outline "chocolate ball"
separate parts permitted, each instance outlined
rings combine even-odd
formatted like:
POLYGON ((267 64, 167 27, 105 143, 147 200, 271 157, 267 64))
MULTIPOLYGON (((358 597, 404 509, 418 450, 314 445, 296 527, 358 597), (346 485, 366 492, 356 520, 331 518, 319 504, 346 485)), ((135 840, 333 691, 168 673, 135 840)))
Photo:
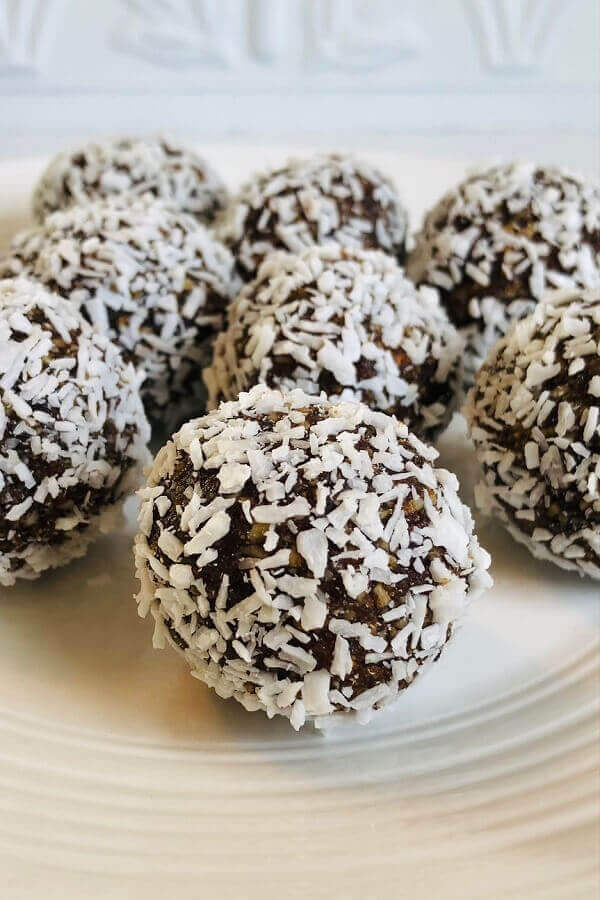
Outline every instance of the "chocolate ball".
POLYGON ((379 251, 363 251, 333 244, 325 247, 312 247, 298 255, 274 252, 262 265, 256 280, 246 285, 230 309, 229 326, 216 341, 212 365, 203 373, 209 392, 209 408, 223 399, 229 400, 258 382, 286 391, 298 387, 308 393, 364 402, 374 409, 399 416, 418 434, 432 437, 446 425, 452 413, 460 378, 460 367, 463 343, 431 288, 416 289, 391 257, 379 251))
POLYGON ((226 309, 239 287, 230 250, 214 239, 207 229, 185 214, 171 210, 158 201, 139 200, 129 203, 100 200, 54 213, 40 225, 15 237, 10 256, 0 266, 3 275, 24 273, 70 300, 92 324, 110 336, 120 347, 126 359, 145 372, 142 394, 148 415, 154 420, 172 422, 203 410, 204 402, 200 369, 210 360, 212 340, 224 323, 226 309))
POLYGON ((179 211, 189 213, 205 224, 211 224, 227 201, 227 191, 221 179, 201 156, 161 136, 144 138, 126 137, 109 138, 58 154, 42 175, 34 191, 33 200, 33 214, 40 223, 49 213, 91 200, 117 197, 127 194, 131 197, 150 195, 179 211))
POLYGON ((396 699, 425 667, 437 660, 470 603, 489 585, 487 553, 477 543, 469 510, 459 500, 456 476, 435 467, 436 451, 418 440, 403 423, 359 404, 310 397, 299 390, 284 393, 259 385, 201 418, 188 422, 158 454, 143 490, 135 555, 140 584, 139 614, 154 616, 156 647, 169 645, 183 655, 194 676, 207 683, 222 697, 234 697, 248 710, 287 717, 296 730, 308 720, 324 725, 333 718, 356 717, 361 721, 396 699))
POLYGON ((476 494, 480 507, 498 516, 514 537, 528 548, 535 557, 553 562, 560 567, 600 579, 600 287, 581 292, 558 292, 536 307, 531 315, 520 322, 493 348, 468 397, 466 413, 484 477, 476 494))
POLYGON ((37 578, 44 570, 56 567, 84 554, 89 543, 101 533, 112 528, 124 498, 137 487, 147 455, 148 428, 138 390, 138 376, 107 337, 95 331, 68 302, 26 279, 0 280, 0 585, 11 585, 19 578, 37 578))
POLYGON ((380 249, 403 261, 407 234, 407 213, 392 182, 375 168, 351 157, 332 154, 291 160, 283 167, 256 176, 245 184, 228 205, 217 227, 220 238, 232 249, 243 277, 248 280, 253 278, 266 255, 274 250, 285 250, 298 253, 308 246, 333 241, 362 249, 380 249))
POLYGON ((511 163, 473 174, 446 195, 427 215, 408 262, 408 272, 417 283, 428 283, 437 287, 451 319, 463 332, 467 341, 465 364, 466 381, 470 383, 492 344, 505 333, 512 322, 530 313, 541 298, 551 289, 588 287, 600 279, 600 190, 576 177, 554 168, 521 163, 511 163))

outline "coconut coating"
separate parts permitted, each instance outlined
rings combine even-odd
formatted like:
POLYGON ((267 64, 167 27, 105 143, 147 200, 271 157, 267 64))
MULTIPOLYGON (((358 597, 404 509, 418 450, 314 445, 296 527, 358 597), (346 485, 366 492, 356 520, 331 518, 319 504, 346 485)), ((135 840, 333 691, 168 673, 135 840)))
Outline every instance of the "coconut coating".
POLYGON ((110 138, 58 154, 43 173, 34 191, 32 204, 34 216, 39 223, 52 212, 92 200, 115 197, 127 193, 134 196, 149 195, 160 199, 177 210, 191 214, 204 224, 211 224, 227 202, 227 191, 221 179, 202 157, 162 136, 144 138, 124 137, 110 138))
POLYGON ((217 226, 219 236, 233 250, 242 276, 248 280, 254 277, 266 255, 274 250, 286 250, 296 253, 308 246, 333 241, 365 249, 382 249, 403 262, 407 233, 407 213, 392 182, 371 165, 347 156, 329 154, 315 156, 308 159, 292 159, 284 167, 261 174, 248 181, 230 202, 217 226))
POLYGON ((215 345, 213 363, 204 373, 209 395, 209 409, 260 382, 284 391, 299 388, 312 395, 324 391, 330 397, 364 402, 376 410, 398 415, 418 434, 430 437, 446 425, 451 416, 460 378, 459 372, 463 345, 456 329, 451 325, 435 291, 426 287, 418 291, 391 257, 379 251, 364 251, 333 244, 323 247, 312 247, 299 254, 273 253, 265 260, 255 281, 246 285, 230 309, 228 329, 220 334, 215 345))
POLYGON ((307 719, 319 722, 354 713, 361 721, 396 698, 425 666, 437 659, 470 602, 489 584, 487 553, 478 544, 469 510, 459 500, 455 475, 434 467, 436 451, 419 441, 402 422, 358 404, 311 397, 298 390, 286 394, 260 385, 204 417, 187 423, 159 453, 141 495, 140 528, 134 551, 141 588, 138 598, 140 616, 154 615, 156 647, 168 644, 183 654, 193 673, 224 697, 233 697, 248 709, 288 717, 297 730, 307 719))
POLYGON ((114 339, 127 360, 145 371, 142 394, 148 415, 155 420, 172 420, 201 411, 203 402, 200 369, 210 358, 211 342, 224 323, 226 307, 240 288, 230 251, 191 217, 167 208, 158 201, 139 200, 127 204, 100 200, 49 215, 42 225, 19 234, 13 241, 11 256, 0 265, 3 275, 25 273, 72 301, 91 323, 114 339))
POLYGON ((27 279, 0 280, 0 585, 12 585, 17 578, 34 578, 47 569, 57 567, 84 553, 90 541, 113 526, 122 501, 140 483, 142 466, 146 463, 149 429, 139 394, 139 378, 133 367, 125 362, 113 343, 90 327, 71 304, 27 279))
POLYGON ((592 286, 600 279, 600 190, 556 168, 548 168, 522 163, 511 163, 473 174, 441 200, 427 215, 408 263, 408 271, 417 283, 425 282, 436 286, 453 322, 464 331, 467 341, 465 368, 468 384, 484 360, 491 345, 506 332, 511 322, 528 314, 549 290, 592 286))
POLYGON ((513 328, 491 352, 468 397, 466 412, 484 477, 476 492, 479 505, 498 516, 517 540, 526 545, 534 556, 598 579, 600 571, 600 287, 583 292, 556 292, 513 328))

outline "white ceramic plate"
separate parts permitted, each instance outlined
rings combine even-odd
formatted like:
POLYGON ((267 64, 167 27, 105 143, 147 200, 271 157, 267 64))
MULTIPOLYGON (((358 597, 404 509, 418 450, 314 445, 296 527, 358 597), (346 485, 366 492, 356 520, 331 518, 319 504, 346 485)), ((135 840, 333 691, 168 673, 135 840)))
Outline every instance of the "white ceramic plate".
MULTIPOLYGON (((151 626, 136 617, 130 547, 134 531, 135 503, 130 501, 128 524, 121 533, 96 544, 87 558, 36 582, 1 591, 0 614, 0 895, 8 900, 163 897, 250 898, 593 897, 598 886, 598 712, 600 665, 599 586, 535 561, 492 523, 479 523, 480 540, 492 552, 495 586, 476 608, 440 662, 369 728, 351 727, 324 736, 307 730, 296 736, 285 722, 268 721, 216 696, 192 678, 173 652, 151 650, 151 626)), ((378 155, 373 158, 395 175, 416 215, 462 172, 462 166, 378 155)), ((19 161, 0 168, 0 242, 27 219, 28 193, 41 161, 19 161)), ((440 444, 443 464, 458 471, 466 501, 470 501, 474 461, 458 416, 440 444)), ((232 180, 282 153, 254 148, 215 156, 232 180)))

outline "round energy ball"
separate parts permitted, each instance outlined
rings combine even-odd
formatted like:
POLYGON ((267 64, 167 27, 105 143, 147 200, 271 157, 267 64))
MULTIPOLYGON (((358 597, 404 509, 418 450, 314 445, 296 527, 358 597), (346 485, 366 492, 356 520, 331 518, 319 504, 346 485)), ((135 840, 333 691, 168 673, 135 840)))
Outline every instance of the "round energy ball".
POLYGON ((226 202, 228 193, 221 179, 201 156, 161 136, 145 138, 124 137, 110 138, 58 154, 42 175, 34 191, 32 205, 35 218, 41 222, 49 213, 91 200, 109 198, 126 193, 139 196, 148 194, 183 212, 189 213, 205 224, 211 224, 226 202))
POLYGON ((551 289, 588 287, 600 279, 600 190, 558 169, 519 163, 511 163, 473 174, 445 196, 427 215, 408 262, 408 273, 418 283, 426 282, 437 287, 451 319, 464 333, 467 340, 465 364, 466 382, 470 383, 492 344, 506 332, 511 322, 531 312, 537 302, 551 289))
POLYGON ((209 393, 209 409, 260 382, 284 391, 299 388, 310 394, 326 393, 329 397, 366 402, 371 408, 398 416, 418 435, 432 437, 449 422, 459 385, 463 342, 440 304, 436 292, 429 288, 416 289, 393 259, 380 251, 365 251, 333 244, 323 247, 312 247, 297 255, 274 252, 265 260, 255 281, 246 285, 230 309, 228 329, 220 334, 215 345, 212 365, 203 373, 209 393))
POLYGON ((142 394, 148 415, 154 420, 174 420, 188 413, 196 414, 203 408, 201 367, 209 361, 211 342, 224 323, 226 307, 239 289, 232 254, 193 218, 168 208, 158 201, 139 200, 127 204, 100 200, 51 214, 41 225, 18 235, 13 242, 11 255, 0 267, 4 275, 25 273, 71 301, 92 324, 109 335, 121 349, 126 359, 145 371, 142 394))
POLYGON ((535 557, 551 561, 563 568, 600 579, 600 287, 582 292, 557 292, 538 305, 531 315, 515 325, 491 352, 470 393, 465 410, 484 477, 475 494, 480 507, 499 516, 515 539, 524 544, 535 557))
POLYGON ((248 280, 253 278, 266 255, 276 249, 300 253, 306 246, 333 241, 365 249, 382 249, 403 262, 407 235, 407 214, 392 182, 372 166, 349 157, 332 154, 303 159, 292 159, 284 167, 258 175, 248 182, 230 202, 217 226, 219 236, 232 249, 243 277, 248 280))
POLYGON ((456 476, 434 467, 436 451, 419 441, 401 422, 357 404, 310 397, 299 390, 284 394, 260 385, 209 414, 186 424, 158 454, 141 497, 140 528, 134 551, 140 580, 139 613, 155 617, 155 646, 169 645, 182 653, 195 676, 214 688, 221 697, 235 697, 245 708, 287 717, 296 730, 308 719, 324 725, 333 716, 355 715, 362 721, 397 697, 428 664, 438 659, 470 602, 489 585, 489 557, 475 538, 470 512, 458 498, 456 476))
POLYGON ((123 499, 138 486, 146 459, 149 430, 138 391, 138 376, 107 337, 96 332, 68 302, 26 279, 0 280, 0 585, 12 585, 17 578, 37 578, 43 570, 60 566, 84 554, 89 543, 102 531, 111 530, 123 499))

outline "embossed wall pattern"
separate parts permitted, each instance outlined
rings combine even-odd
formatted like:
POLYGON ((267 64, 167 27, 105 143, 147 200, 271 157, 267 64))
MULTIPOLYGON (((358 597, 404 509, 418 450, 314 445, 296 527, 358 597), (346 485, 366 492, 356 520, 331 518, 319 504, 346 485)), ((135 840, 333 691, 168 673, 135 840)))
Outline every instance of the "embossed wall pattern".
MULTIPOLYGON (((276 98, 303 96, 302 122, 313 128, 341 119, 344 102, 326 104, 323 98, 352 94, 356 111, 368 108, 370 121, 384 130, 425 127, 427 121, 416 99, 428 96, 432 122, 447 127, 445 107, 454 100, 458 127, 476 126, 484 95, 492 99, 500 119, 521 126, 553 126, 558 107, 570 115, 595 115, 593 97, 599 61, 597 41, 600 13, 594 0, 217 0, 0 0, 0 98, 26 122, 27 108, 33 117, 43 98, 56 94, 69 99, 71 109, 56 110, 62 127, 91 116, 82 98, 89 95, 170 96, 174 99, 165 112, 177 122, 183 117, 182 97, 195 97, 207 113, 219 110, 218 123, 211 114, 203 124, 215 131, 250 126, 255 111, 260 128, 270 100, 284 130, 298 123, 298 114, 276 98), (511 113, 511 96, 523 104, 523 94, 542 98, 529 104, 533 121, 527 123, 527 113, 511 113), (398 99, 397 114, 392 116, 392 104, 367 99, 384 96, 398 99), (231 104, 235 97, 248 100, 231 104)), ((152 104, 142 101, 129 111, 141 127, 152 104)))

